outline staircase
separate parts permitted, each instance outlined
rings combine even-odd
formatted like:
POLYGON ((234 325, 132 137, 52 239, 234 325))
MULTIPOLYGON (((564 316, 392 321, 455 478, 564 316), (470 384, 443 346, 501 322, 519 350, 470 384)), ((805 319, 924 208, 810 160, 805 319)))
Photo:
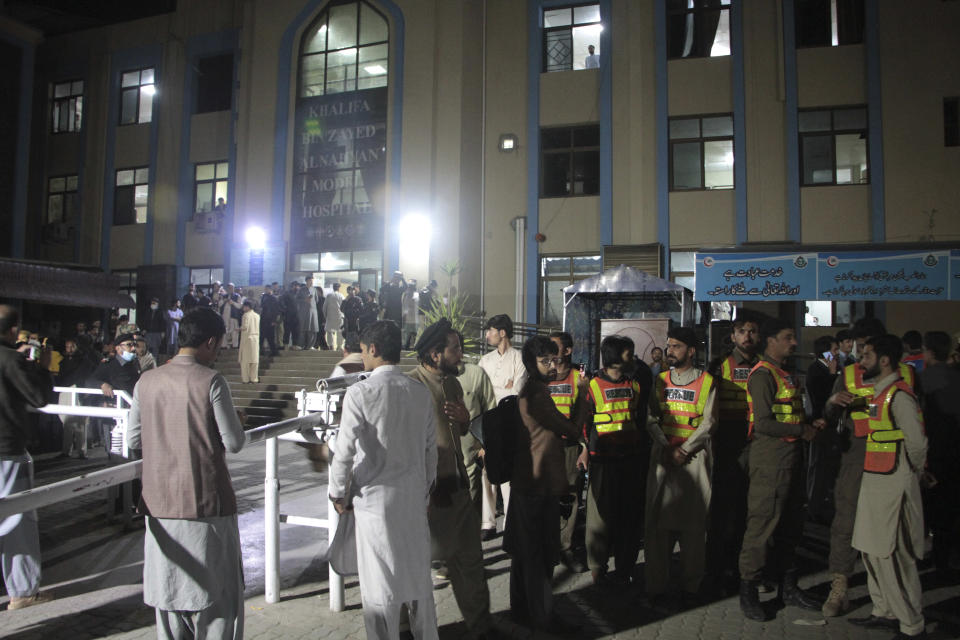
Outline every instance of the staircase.
MULTIPOLYGON (((297 393, 302 389, 315 391, 317 379, 328 377, 335 366, 342 358, 340 351, 293 351, 289 350, 280 351, 276 357, 261 355, 259 370, 259 382, 254 384, 242 384, 237 350, 222 350, 214 367, 224 375, 230 385, 233 401, 236 408, 244 411, 247 415, 245 427, 250 428, 297 416, 297 393)), ((412 370, 417 364, 415 358, 405 357, 399 362, 404 371, 412 370)))

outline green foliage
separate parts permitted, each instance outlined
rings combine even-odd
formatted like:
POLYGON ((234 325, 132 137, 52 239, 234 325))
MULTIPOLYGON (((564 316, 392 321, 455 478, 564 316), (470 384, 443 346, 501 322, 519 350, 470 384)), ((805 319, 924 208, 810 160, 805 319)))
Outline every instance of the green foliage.
POLYGON ((431 308, 425 311, 423 319, 423 324, 420 328, 418 335, 426 328, 443 318, 449 320, 453 328, 461 333, 464 337, 464 351, 475 350, 480 344, 467 326, 468 319, 471 315, 468 311, 468 296, 461 294, 449 298, 447 302, 440 295, 435 295, 432 300, 431 308))

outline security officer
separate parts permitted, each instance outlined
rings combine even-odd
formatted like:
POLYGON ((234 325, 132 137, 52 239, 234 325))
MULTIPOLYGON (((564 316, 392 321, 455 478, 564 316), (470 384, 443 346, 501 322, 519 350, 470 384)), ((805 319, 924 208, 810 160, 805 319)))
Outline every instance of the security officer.
MULTIPOLYGON (((557 379, 549 383, 548 388, 559 411, 566 417, 571 419, 576 427, 582 432, 584 405, 589 392, 587 381, 578 368, 572 366, 573 338, 568 332, 552 332, 549 338, 557 344, 560 362, 557 367, 557 379)), ((575 441, 565 441, 565 469, 570 489, 568 496, 561 499, 561 562, 574 573, 582 573, 588 568, 574 553, 572 547, 572 539, 576 524, 580 492, 582 488, 581 475, 577 465, 577 459, 584 448, 582 437, 575 441), (562 517, 569 507, 570 513, 568 517, 562 517)))
MULTIPOLYGON (((829 617, 841 615, 851 608, 847 593, 848 581, 853 572, 858 553, 851 544, 865 456, 869 416, 868 404, 874 393, 873 380, 869 378, 860 363, 853 363, 844 367, 843 373, 836 381, 824 412, 825 418, 833 424, 842 420, 841 431, 844 437, 840 466, 834 487, 834 515, 831 525, 828 567, 832 577, 831 590, 822 608, 823 615, 829 617)), ((882 336, 886 333, 883 323, 874 318, 865 318, 857 321, 853 329, 857 353, 862 354, 868 340, 882 336)), ((915 377, 913 368, 901 362, 898 367, 905 382, 913 388, 915 377)))
POLYGON ((748 515, 739 563, 741 579, 740 606, 745 617, 755 620, 767 620, 767 615, 759 603, 758 586, 765 567, 780 578, 779 598, 785 604, 813 610, 819 609, 821 605, 797 586, 797 570, 793 563, 793 551, 800 540, 804 520, 801 439, 811 441, 825 424, 822 419, 807 425, 800 392, 791 375, 783 369, 785 361, 795 351, 797 344, 794 329, 782 319, 770 318, 761 325, 760 342, 764 349, 763 356, 751 372, 747 382, 749 413, 748 435, 751 439, 749 465, 748 515), (768 542, 772 539, 773 548, 768 559, 768 542))
POLYGON ((898 365, 903 349, 900 339, 892 334, 870 339, 862 351, 861 363, 875 383, 865 441, 864 468, 852 540, 854 548, 862 551, 873 608, 869 617, 848 619, 851 623, 870 628, 898 629, 896 639, 926 637, 921 598, 922 589, 916 563, 923 555, 925 534, 920 487, 920 478, 925 466, 927 447, 922 418, 913 388, 901 378, 898 365))
POLYGON ((578 467, 585 470, 589 467, 589 493, 587 505, 586 540, 588 565, 595 585, 628 585, 638 556, 642 529, 642 502, 644 498, 643 455, 647 449, 648 435, 637 427, 641 393, 649 394, 649 389, 643 389, 631 378, 634 367, 634 343, 630 338, 615 335, 605 337, 601 344, 602 370, 590 381, 584 419, 587 447, 577 460, 578 467), (609 556, 614 555, 615 573, 609 577, 607 567, 609 556))
POLYGON ((747 437, 748 425, 747 380, 750 372, 758 361, 758 347, 759 321, 755 316, 739 311, 731 330, 732 351, 714 360, 708 368, 718 386, 718 424, 712 435, 714 458, 710 528, 708 535, 708 572, 721 588, 736 590, 738 578, 737 558, 740 552, 747 510, 746 501, 749 481, 748 468, 749 441, 747 437), (726 588, 721 582, 731 582, 726 588))
POLYGON ((650 399, 651 420, 648 424, 648 430, 653 440, 646 494, 645 575, 647 596, 653 600, 663 595, 669 582, 670 560, 675 543, 680 543, 682 598, 685 604, 697 603, 704 572, 706 527, 711 496, 712 452, 710 438, 716 422, 716 390, 713 376, 694 366, 698 342, 694 331, 686 327, 675 327, 669 330, 665 351, 667 364, 672 368, 659 374, 650 399))

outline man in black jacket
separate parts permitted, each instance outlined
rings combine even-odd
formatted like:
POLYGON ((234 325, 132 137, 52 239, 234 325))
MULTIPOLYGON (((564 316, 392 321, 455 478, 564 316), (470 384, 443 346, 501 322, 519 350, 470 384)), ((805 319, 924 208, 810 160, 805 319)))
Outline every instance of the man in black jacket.
POLYGON ((165 312, 160 307, 158 297, 151 300, 150 308, 146 315, 144 324, 140 326, 145 332, 146 342, 151 353, 159 360, 160 349, 164 332, 166 328, 165 312))
POLYGON ((281 306, 279 298, 274 294, 273 285, 267 285, 260 299, 261 315, 261 336, 264 336, 270 349, 270 355, 275 357, 278 353, 276 342, 276 323, 281 312, 281 306))
MULTIPOLYGON (((28 345, 14 350, 19 321, 17 310, 5 305, 0 305, 0 498, 32 488, 32 460, 26 449, 28 417, 27 408, 45 406, 51 397, 53 385, 48 371, 50 352, 44 349, 36 361, 27 361, 28 345)), ((8 609, 22 608, 52 599, 50 595, 39 592, 41 570, 39 537, 36 511, 8 516, 0 522, 0 557, 5 585, 10 598, 8 609)))
MULTIPOLYGON (((94 366, 87 355, 80 350, 75 339, 69 338, 65 341, 64 356, 60 364, 59 373, 56 380, 57 386, 64 387, 82 387, 89 376, 94 370, 94 366)), ((87 448, 86 427, 86 420, 83 416, 67 415, 59 415, 63 426, 63 444, 60 459, 69 457, 72 449, 76 449, 80 458, 85 458, 87 448)), ((73 404, 73 394, 61 391, 58 404, 73 404)))

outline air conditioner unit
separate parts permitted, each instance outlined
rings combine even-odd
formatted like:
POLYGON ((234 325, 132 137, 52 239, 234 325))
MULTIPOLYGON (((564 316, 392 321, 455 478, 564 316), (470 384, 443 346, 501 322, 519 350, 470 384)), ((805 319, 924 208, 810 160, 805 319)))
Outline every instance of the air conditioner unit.
POLYGON ((217 212, 197 212, 194 216, 195 231, 203 233, 218 232, 220 231, 220 220, 217 212))

